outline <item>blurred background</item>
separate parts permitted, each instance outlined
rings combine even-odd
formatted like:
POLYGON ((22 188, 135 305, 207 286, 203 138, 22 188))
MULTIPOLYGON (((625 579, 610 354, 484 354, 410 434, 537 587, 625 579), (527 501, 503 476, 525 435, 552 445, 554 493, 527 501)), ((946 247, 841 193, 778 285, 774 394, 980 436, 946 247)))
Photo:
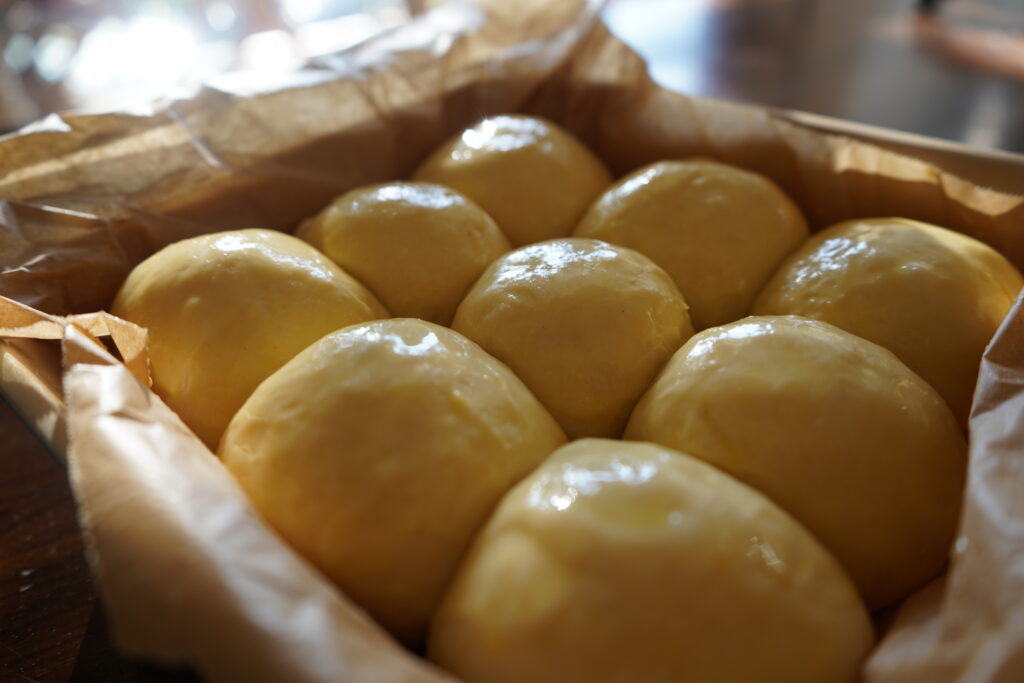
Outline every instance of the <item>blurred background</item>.
MULTIPOLYGON (((657 81, 688 94, 720 97, 808 111, 982 146, 1024 153, 1024 0, 610 0, 603 14, 611 29, 647 57, 657 81)), ((191 87, 210 76, 227 71, 286 71, 313 56, 342 49, 444 0, 23 0, 0 0, 0 132, 11 131, 50 112, 71 109, 101 110, 125 106, 191 87)))

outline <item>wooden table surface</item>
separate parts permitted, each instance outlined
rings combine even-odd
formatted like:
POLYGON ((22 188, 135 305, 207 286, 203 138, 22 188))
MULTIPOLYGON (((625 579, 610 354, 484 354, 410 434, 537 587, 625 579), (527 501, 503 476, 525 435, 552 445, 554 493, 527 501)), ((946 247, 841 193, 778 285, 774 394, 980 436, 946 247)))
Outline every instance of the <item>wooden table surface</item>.
POLYGON ((0 681, 91 681, 99 682, 170 681, 193 681, 197 678, 187 673, 167 671, 131 662, 117 655, 111 643, 83 553, 83 541, 77 525, 75 507, 65 471, 7 405, 0 400, 0 681))
MULTIPOLYGON (((658 0, 619 0, 610 6, 608 17, 613 29, 642 49, 663 83, 696 94, 735 98, 800 109, 1016 151, 1024 151, 1024 66, 1017 72, 994 56, 972 51, 970 42, 1017 35, 1017 43, 1004 42, 1005 54, 1024 54, 1024 13, 1012 11, 1012 0, 946 0, 940 25, 924 23, 913 12, 914 0, 848 2, 837 0, 715 0, 693 3, 658 0)), ((194 681, 192 674, 166 671, 129 662, 114 652, 89 575, 66 474, 6 405, 0 403, 0 681, 194 681)))

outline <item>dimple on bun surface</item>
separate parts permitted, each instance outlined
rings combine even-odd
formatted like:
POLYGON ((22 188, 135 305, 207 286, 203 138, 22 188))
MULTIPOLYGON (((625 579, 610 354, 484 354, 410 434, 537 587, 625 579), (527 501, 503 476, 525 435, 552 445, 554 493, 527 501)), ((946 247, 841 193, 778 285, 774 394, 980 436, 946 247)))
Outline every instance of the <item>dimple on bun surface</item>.
POLYGON ((297 233, 366 285, 396 317, 414 317, 445 325, 449 324, 461 299, 488 265, 512 247, 492 218, 470 200, 449 188, 429 183, 392 182, 355 189, 338 198, 318 215, 306 221, 297 233))
POLYGON ((734 321, 748 313, 756 295, 782 262, 808 235, 807 224, 795 203, 769 179, 753 172, 706 159, 679 161, 664 161, 646 166, 619 180, 592 205, 574 232, 574 236, 595 238, 629 247, 643 253, 668 272, 688 302, 694 326, 697 330, 734 321))
POLYGON ((885 349, 821 321, 790 317, 753 317, 699 333, 682 347, 638 404, 626 430, 626 438, 655 442, 704 460, 767 495, 806 526, 842 562, 871 608, 887 606, 926 584, 944 569, 956 527, 966 470, 966 443, 953 415, 937 392, 885 349))
POLYGON ((651 260, 632 250, 591 239, 561 238, 524 247, 504 255, 487 269, 460 305, 452 327, 481 345, 484 349, 510 366, 548 409, 571 438, 586 436, 620 436, 633 406, 674 351, 693 333, 685 302, 670 278, 651 260))
POLYGON ((113 314, 147 328, 153 388, 213 451, 228 422, 257 385, 301 350, 329 332, 351 324, 388 316, 387 311, 366 288, 304 241, 278 231, 250 229, 204 235, 171 244, 134 267, 111 305, 113 314))
POLYGON ((944 396, 962 426, 966 427, 979 370, 982 354, 1024 284, 1020 273, 1006 258, 988 246, 968 236, 925 223, 899 218, 883 218, 846 221, 817 233, 790 256, 760 294, 753 310, 758 315, 799 315, 825 321, 889 349, 944 396))
POLYGON ((414 179, 449 186, 473 200, 492 216, 513 244, 517 246, 568 235, 589 205, 611 183, 611 176, 601 160, 562 127, 545 119, 521 115, 502 115, 484 119, 440 146, 415 172, 414 179))
POLYGON ((344 592, 406 643, 418 642, 437 600, 471 539, 502 495, 566 440, 556 422, 507 367, 452 330, 419 320, 391 319, 348 327, 320 339, 260 385, 232 421, 221 444, 220 456, 264 517, 292 546, 338 584, 344 592))
POLYGON ((585 438, 561 448, 505 497, 461 566, 432 623, 427 655, 468 683, 676 681, 695 683, 852 683, 873 641, 872 629, 865 608, 840 566, 803 527, 762 495, 696 459, 657 445, 585 438))

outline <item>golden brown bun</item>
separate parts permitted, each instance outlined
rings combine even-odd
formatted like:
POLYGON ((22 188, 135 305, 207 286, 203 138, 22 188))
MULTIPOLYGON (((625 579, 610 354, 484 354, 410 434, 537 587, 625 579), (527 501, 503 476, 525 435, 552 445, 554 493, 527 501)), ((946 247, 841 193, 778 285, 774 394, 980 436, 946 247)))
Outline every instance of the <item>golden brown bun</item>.
POLYGON ((111 308, 114 314, 147 328, 154 389, 213 451, 229 421, 259 383, 304 348, 329 332, 351 324, 388 316, 387 311, 366 288, 308 244, 292 236, 272 230, 251 229, 205 235, 171 244, 136 266, 122 286, 111 308))
POLYGON ((558 425, 509 369, 454 331, 420 320, 392 319, 349 327, 322 338, 261 384, 232 421, 223 439, 220 454, 258 509, 283 537, 388 629, 407 642, 415 644, 471 538, 504 493, 566 440, 558 425))
POLYGON ((441 605, 432 626, 428 655, 468 683, 682 681, 689 683, 851 683, 872 643, 872 627, 854 588, 840 566, 801 525, 759 493, 694 458, 651 444, 585 439, 563 447, 507 495, 476 541, 441 605))
POLYGON ((883 607, 904 597, 938 575, 945 565, 957 523, 966 465, 966 443, 951 411, 936 391, 885 349, 823 322, 794 317, 753 317, 699 333, 679 350, 635 409, 626 432, 626 438, 656 442, 701 458, 767 495, 810 529, 847 569, 871 608, 883 607))

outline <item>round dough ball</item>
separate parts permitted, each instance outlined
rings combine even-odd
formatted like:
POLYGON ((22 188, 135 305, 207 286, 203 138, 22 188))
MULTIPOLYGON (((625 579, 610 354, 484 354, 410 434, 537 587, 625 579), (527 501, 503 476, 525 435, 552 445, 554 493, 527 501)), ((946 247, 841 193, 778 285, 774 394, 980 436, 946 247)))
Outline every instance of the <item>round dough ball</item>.
POLYGON ((756 295, 784 259, 808 236, 808 227, 799 209, 770 179, 755 173, 708 160, 659 162, 640 169, 620 180, 594 203, 573 234, 577 236, 595 238, 630 247, 650 257, 672 277, 689 304, 691 317, 697 330, 733 321, 747 314, 756 295))
POLYGON ((453 331, 416 319, 394 319, 348 327, 320 339, 260 385, 236 416, 224 436, 220 455, 261 513, 282 536, 389 630, 410 644, 420 639, 436 603, 475 533, 503 494, 566 440, 558 425, 508 368, 453 331))
POLYGON ((110 308, 114 315, 148 328, 149 355, 154 389, 211 450, 215 449, 229 421, 257 385, 305 347, 331 331, 356 323, 388 316, 387 311, 367 289, 308 244, 292 236, 272 230, 249 229, 198 236, 169 245, 133 268, 110 308))
POLYGON ((315 217, 305 222, 297 233, 370 288, 396 317, 414 317, 445 325, 449 324, 461 299, 487 266, 512 247, 491 217, 471 201, 453 190, 429 183, 393 182, 353 190, 340 197, 315 217))
POLYGON ((586 436, 619 436, 634 405, 673 352, 693 334, 685 302, 667 274, 640 253, 596 240, 564 238, 520 248, 492 264, 465 298, 457 312, 452 327, 481 345, 484 349, 509 365, 547 408, 571 438, 586 436))
POLYGON ((689 683, 847 683, 853 680, 872 643, 872 629, 864 607, 841 567, 801 525, 759 493, 689 456, 651 444, 589 439, 566 445, 508 494, 475 542, 439 608, 431 629, 427 655, 468 683, 678 681, 689 683))
POLYGON ((601 161, 569 133, 555 124, 540 118, 517 115, 504 115, 487 118, 442 145, 415 172, 413 179, 437 183, 452 187, 477 203, 494 218, 513 244, 522 245, 568 235, 588 206, 611 183, 611 176, 601 161))
POLYGON ((1024 284, 1017 269, 999 253, 973 238, 925 223, 897 218, 847 221, 833 226, 813 236, 785 262, 761 293, 753 309, 757 315, 794 314, 826 321, 889 349, 945 397, 962 427, 967 425, 982 354, 1024 284))
POLYGON ((956 527, 966 468, 966 443, 953 415, 938 394, 887 350, 825 323, 794 317, 753 317, 699 333, 680 349, 636 407, 626 431, 626 438, 656 442, 701 458, 767 495, 810 529, 845 567, 872 609, 901 599, 936 576, 944 567, 956 527))

